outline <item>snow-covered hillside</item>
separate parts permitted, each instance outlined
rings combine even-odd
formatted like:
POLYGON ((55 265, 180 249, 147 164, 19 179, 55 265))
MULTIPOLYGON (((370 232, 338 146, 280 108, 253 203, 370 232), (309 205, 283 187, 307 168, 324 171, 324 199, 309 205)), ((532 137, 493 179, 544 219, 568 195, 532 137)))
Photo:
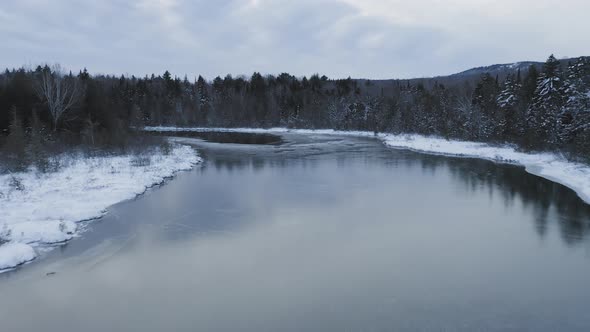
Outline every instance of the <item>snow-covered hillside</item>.
POLYGON ((571 162, 558 155, 550 153, 535 153, 537 154, 519 152, 513 146, 494 146, 484 143, 454 140, 410 134, 397 135, 381 133, 376 136, 372 132, 352 131, 337 131, 329 129, 319 130, 278 128, 265 129, 255 128, 185 128, 163 127, 147 127, 147 131, 218 131, 264 133, 281 133, 290 132, 304 134, 320 134, 365 137, 376 137, 380 139, 388 146, 392 148, 413 150, 424 153, 463 157, 487 159, 496 162, 514 164, 524 166, 527 172, 561 184, 574 190, 585 202, 590 204, 590 166, 583 164, 571 162))
POLYGON ((505 64, 498 64, 487 66, 477 67, 473 68, 457 73, 447 76, 450 77, 458 77, 479 76, 488 73, 493 76, 510 72, 515 72, 518 70, 528 70, 529 67, 533 65, 538 67, 543 66, 541 62, 524 61, 520 62, 505 64))
POLYGON ((189 146, 175 145, 168 154, 160 150, 152 151, 148 154, 84 158, 83 156, 62 156, 57 159, 61 166, 57 172, 44 174, 38 173, 32 169, 26 172, 0 175, 0 239, 8 242, 0 245, 0 272, 35 259, 38 249, 46 249, 69 240, 79 234, 77 222, 97 218, 103 215, 107 207, 143 193, 148 188, 161 182, 166 178, 181 170, 188 170, 201 161, 196 152, 189 146))

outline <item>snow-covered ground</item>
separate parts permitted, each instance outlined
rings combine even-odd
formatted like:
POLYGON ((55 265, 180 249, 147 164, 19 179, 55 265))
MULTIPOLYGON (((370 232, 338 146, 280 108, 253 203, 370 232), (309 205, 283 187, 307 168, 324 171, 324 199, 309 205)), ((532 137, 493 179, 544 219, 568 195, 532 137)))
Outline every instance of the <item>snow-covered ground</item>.
POLYGON ((0 246, 0 271, 6 271, 12 269, 17 266, 24 264, 33 260, 36 258, 36 253, 32 246, 27 244, 21 243, 8 243, 0 246))
POLYGON ((0 272, 10 269, 34 259, 40 250, 46 250, 71 239, 79 233, 78 222, 98 218, 104 214, 106 208, 116 203, 133 198, 181 170, 188 170, 202 160, 190 146, 174 145, 168 155, 159 150, 139 155, 108 156, 86 158, 82 156, 63 155, 56 159, 61 166, 57 172, 41 174, 32 169, 25 172, 0 175, 0 239, 8 242, 0 245, 0 272))
POLYGON ((380 133, 375 136, 373 132, 353 131, 338 131, 327 129, 319 130, 276 128, 265 129, 255 128, 186 128, 164 127, 146 127, 147 131, 216 131, 258 133, 284 133, 289 132, 303 134, 319 134, 362 137, 376 137, 380 139, 388 146, 392 148, 413 150, 418 152, 463 157, 487 159, 495 162, 516 164, 525 167, 527 172, 561 184, 570 188, 576 192, 581 199, 590 204, 590 166, 585 164, 570 162, 561 156, 550 153, 521 153, 511 146, 494 146, 484 143, 452 140, 436 137, 430 137, 412 134, 405 134, 399 135, 380 133))

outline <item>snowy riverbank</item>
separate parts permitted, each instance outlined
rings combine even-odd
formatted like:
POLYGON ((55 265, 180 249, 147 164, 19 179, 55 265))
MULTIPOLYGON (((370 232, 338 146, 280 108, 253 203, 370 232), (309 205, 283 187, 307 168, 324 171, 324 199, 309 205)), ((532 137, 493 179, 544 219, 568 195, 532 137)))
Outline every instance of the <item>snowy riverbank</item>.
POLYGON ((68 241, 79 234, 78 222, 98 218, 104 214, 106 208, 119 202, 131 199, 145 192, 147 188, 160 183, 166 178, 179 171, 188 170, 201 161, 196 152, 189 146, 175 145, 167 155, 158 149, 139 155, 110 156, 86 158, 82 156, 62 156, 57 159, 61 167, 57 172, 42 174, 32 169, 26 172, 0 175, 0 239, 8 242, 0 246, 0 272, 33 260, 39 251, 49 249, 54 245, 68 241))
POLYGON ((406 134, 398 135, 381 133, 376 136, 372 132, 352 131, 338 131, 327 129, 319 130, 276 128, 265 129, 255 128, 185 128, 163 127, 146 127, 147 131, 216 131, 258 133, 285 133, 289 132, 303 134, 318 134, 363 137, 376 137, 380 139, 389 147, 399 149, 407 149, 424 153, 473 158, 479 158, 501 163, 509 163, 523 166, 530 173, 561 184, 574 190, 586 203, 590 204, 590 166, 584 164, 571 162, 558 155, 550 153, 523 153, 510 146, 493 146, 488 144, 475 142, 451 140, 435 137, 429 137, 412 134, 406 134))

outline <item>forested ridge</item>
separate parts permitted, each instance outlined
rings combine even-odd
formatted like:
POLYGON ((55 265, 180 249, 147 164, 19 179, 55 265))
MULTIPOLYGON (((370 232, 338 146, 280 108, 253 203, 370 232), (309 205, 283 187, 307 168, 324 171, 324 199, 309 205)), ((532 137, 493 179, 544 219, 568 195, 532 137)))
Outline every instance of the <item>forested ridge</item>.
POLYGON ((102 146, 124 144, 132 129, 147 125, 238 127, 331 128, 343 130, 364 130, 377 132, 412 133, 495 143, 514 143, 524 150, 564 152, 570 158, 588 161, 590 157, 590 57, 570 59, 564 64, 551 55, 541 67, 534 64, 506 69, 502 74, 483 73, 475 80, 465 77, 378 81, 350 79, 330 79, 325 76, 297 77, 284 73, 277 76, 255 73, 250 77, 217 77, 209 81, 200 76, 193 79, 174 77, 169 72, 144 77, 91 75, 85 70, 78 73, 65 73, 57 66, 40 66, 35 69, 12 69, 0 74, 0 129, 4 134, 3 150, 5 154, 18 153, 27 144, 55 141, 102 146))

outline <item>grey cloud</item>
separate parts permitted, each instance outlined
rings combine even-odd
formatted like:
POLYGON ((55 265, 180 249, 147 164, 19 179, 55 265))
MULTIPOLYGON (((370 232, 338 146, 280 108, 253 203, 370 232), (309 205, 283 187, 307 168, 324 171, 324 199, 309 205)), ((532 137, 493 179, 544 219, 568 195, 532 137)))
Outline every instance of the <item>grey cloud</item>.
MULTIPOLYGON (((162 72, 167 69, 178 75, 187 74, 191 77, 202 74, 209 78, 227 73, 248 75, 254 71, 269 73, 289 72, 298 75, 308 75, 317 72, 333 77, 360 77, 379 78, 423 76, 448 73, 475 65, 482 65, 496 61, 538 59, 549 53, 547 41, 526 43, 508 34, 508 28, 518 30, 518 26, 497 27, 493 25, 478 27, 472 35, 430 24, 408 24, 377 15, 368 15, 353 5, 337 0, 221 0, 217 1, 161 0, 124 1, 120 0, 21 0, 0 6, 0 36, 5 46, 0 54, 0 66, 10 67, 47 62, 58 62, 68 68, 76 70, 85 66, 92 72, 142 75, 162 72), (486 36, 477 36, 487 28, 495 33, 489 44, 486 36), (506 46, 497 44, 501 34, 506 34, 506 46)), ((534 37, 535 31, 522 27, 523 34, 534 37)), ((564 41, 554 45, 564 47, 564 41)))

